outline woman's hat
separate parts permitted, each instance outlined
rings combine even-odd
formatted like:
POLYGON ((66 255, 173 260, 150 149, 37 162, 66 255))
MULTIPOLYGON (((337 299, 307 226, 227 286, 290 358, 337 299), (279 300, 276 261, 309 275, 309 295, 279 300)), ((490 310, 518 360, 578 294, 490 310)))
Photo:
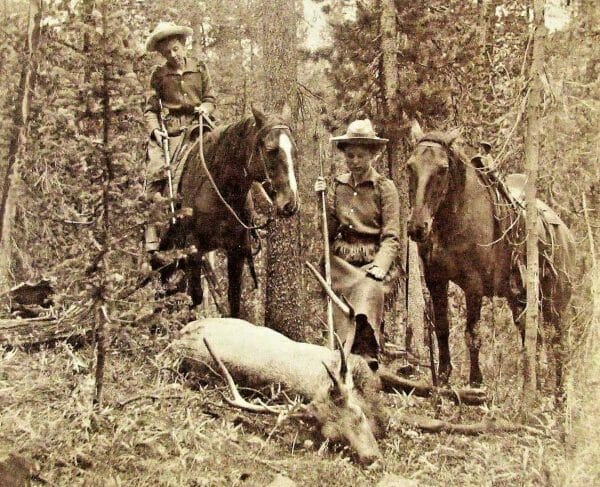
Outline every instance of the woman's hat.
POLYGON ((363 120, 357 120, 352 122, 348 125, 346 133, 344 135, 333 137, 330 140, 341 148, 346 145, 371 145, 378 146, 385 145, 388 141, 388 139, 378 137, 375 133, 372 123, 368 118, 363 120))
POLYGON ((193 33, 193 29, 185 26, 179 26, 172 22, 165 22, 163 21, 158 23, 158 24, 154 30, 147 39, 145 47, 147 52, 153 52, 157 50, 157 44, 163 40, 175 36, 191 37, 193 33))

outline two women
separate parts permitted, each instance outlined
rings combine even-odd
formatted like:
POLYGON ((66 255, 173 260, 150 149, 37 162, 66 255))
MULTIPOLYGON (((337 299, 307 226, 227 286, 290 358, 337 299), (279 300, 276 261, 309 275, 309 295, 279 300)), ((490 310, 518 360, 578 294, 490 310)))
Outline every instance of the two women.
MULTIPOLYGON (((346 298, 354 310, 354 318, 350 321, 336 311, 334 317, 337 332, 347 349, 366 356, 375 366, 383 341, 383 316, 385 297, 390 293, 398 272, 395 264, 399 248, 399 204, 397 191, 392 181, 379 174, 372 165, 385 147, 387 140, 376 136, 370 120, 356 120, 349 125, 346 134, 331 139, 343 153, 349 172, 337 176, 333 182, 329 224, 332 255, 332 282, 334 290, 346 298)), ((215 98, 207 69, 204 64, 186 56, 185 41, 192 33, 191 28, 161 22, 148 38, 146 48, 148 52, 158 51, 166 61, 154 70, 151 79, 152 92, 148 99, 145 111, 150 140, 148 147, 148 185, 150 194, 163 189, 165 176, 165 162, 161 146, 168 136, 172 155, 183 142, 185 129, 193 122, 199 111, 209 114, 215 109, 215 98), (161 129, 166 126, 166 133, 161 129)), ((151 252, 158 248, 158 233, 151 223, 146 234, 146 249, 151 252)), ((319 179, 315 185, 315 191, 325 191, 325 180, 319 179)))
MULTIPOLYGON (((349 172, 334 177, 331 193, 328 223, 329 237, 331 244, 332 287, 337 294, 345 297, 355 312, 352 320, 343 316, 338 310, 334 310, 334 320, 336 331, 347 350, 365 356, 373 367, 377 367, 377 359, 383 344, 383 316, 386 297, 392 292, 398 272, 396 261, 400 245, 399 236, 400 215, 398 194, 394 183, 376 171, 373 164, 385 147, 388 140, 376 135, 370 120, 356 120, 349 125, 344 135, 332 138, 332 142, 342 152, 349 172)), ((320 177, 315 184, 315 192, 326 191, 326 182, 320 177)))

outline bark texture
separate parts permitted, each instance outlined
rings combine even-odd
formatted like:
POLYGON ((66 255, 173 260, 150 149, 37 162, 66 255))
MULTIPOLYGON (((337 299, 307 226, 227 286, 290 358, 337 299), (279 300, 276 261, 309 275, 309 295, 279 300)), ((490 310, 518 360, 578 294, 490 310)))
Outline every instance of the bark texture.
MULTIPOLYGON (((295 340, 303 340, 305 333, 301 302, 303 292, 301 288, 300 227, 300 218, 298 214, 290 218, 276 220, 269 230, 267 254, 267 274, 265 316, 265 325, 295 340)), ((262 69, 265 85, 264 108, 269 111, 281 111, 285 105, 289 106, 294 114, 297 67, 297 33, 298 11, 296 3, 282 0, 268 1, 264 0, 261 4, 262 32, 261 46, 264 54, 262 69)))
POLYGON ((534 401, 536 393, 536 344, 538 332, 539 314, 539 269, 538 246, 538 212, 536 198, 536 189, 540 144, 540 131, 542 79, 544 68, 544 48, 546 33, 543 14, 544 0, 534 0, 533 47, 530 75, 530 90, 527 108, 527 128, 525 142, 527 185, 526 190, 527 265, 527 303, 524 360, 524 378, 523 391, 525 403, 530 403, 534 401))
POLYGON ((42 15, 42 0, 30 0, 28 23, 20 83, 13 114, 13 125, 9 137, 9 146, 6 167, 2 182, 2 192, 0 202, 0 290, 5 290, 9 287, 11 255, 11 231, 13 224, 16 210, 15 203, 18 192, 18 159, 26 147, 30 108, 35 85, 38 61, 37 55, 40 38, 40 23, 42 15))

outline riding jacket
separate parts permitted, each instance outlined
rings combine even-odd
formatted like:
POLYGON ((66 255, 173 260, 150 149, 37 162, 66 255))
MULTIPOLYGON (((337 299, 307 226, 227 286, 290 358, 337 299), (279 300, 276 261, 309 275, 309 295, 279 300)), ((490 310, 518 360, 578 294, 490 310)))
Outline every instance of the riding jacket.
POLYGON ((163 103, 163 115, 167 129, 170 135, 180 135, 182 128, 194 122, 194 108, 205 102, 215 103, 215 97, 209 73, 205 64, 201 61, 187 57, 182 70, 178 72, 166 64, 156 67, 152 73, 150 83, 153 92, 148 96, 144 112, 149 133, 160 128, 159 114, 160 110, 159 98, 163 103))
POLYGON ((332 252, 353 265, 362 265, 370 263, 376 265, 387 273, 397 257, 400 247, 399 233, 400 221, 399 199, 397 190, 393 182, 378 173, 372 167, 362 180, 355 183, 350 172, 335 177, 334 184, 333 200, 330 207, 329 224, 329 236, 332 243, 332 252))

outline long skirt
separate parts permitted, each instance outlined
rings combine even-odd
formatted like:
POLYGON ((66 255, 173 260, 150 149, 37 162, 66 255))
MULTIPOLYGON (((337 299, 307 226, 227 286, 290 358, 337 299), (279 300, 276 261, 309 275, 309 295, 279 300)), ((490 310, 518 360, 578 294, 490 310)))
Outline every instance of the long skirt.
POLYGON ((352 309, 352 317, 345 316, 338 308, 334 306, 334 320, 335 330, 343 344, 345 349, 357 354, 375 358, 381 352, 383 345, 383 323, 384 313, 388 304, 392 303, 397 288, 398 274, 398 264, 393 264, 383 281, 379 281, 367 275, 367 269, 371 266, 371 262, 360 265, 351 263, 337 255, 331 255, 331 265, 332 287, 338 296, 344 297, 352 309))

